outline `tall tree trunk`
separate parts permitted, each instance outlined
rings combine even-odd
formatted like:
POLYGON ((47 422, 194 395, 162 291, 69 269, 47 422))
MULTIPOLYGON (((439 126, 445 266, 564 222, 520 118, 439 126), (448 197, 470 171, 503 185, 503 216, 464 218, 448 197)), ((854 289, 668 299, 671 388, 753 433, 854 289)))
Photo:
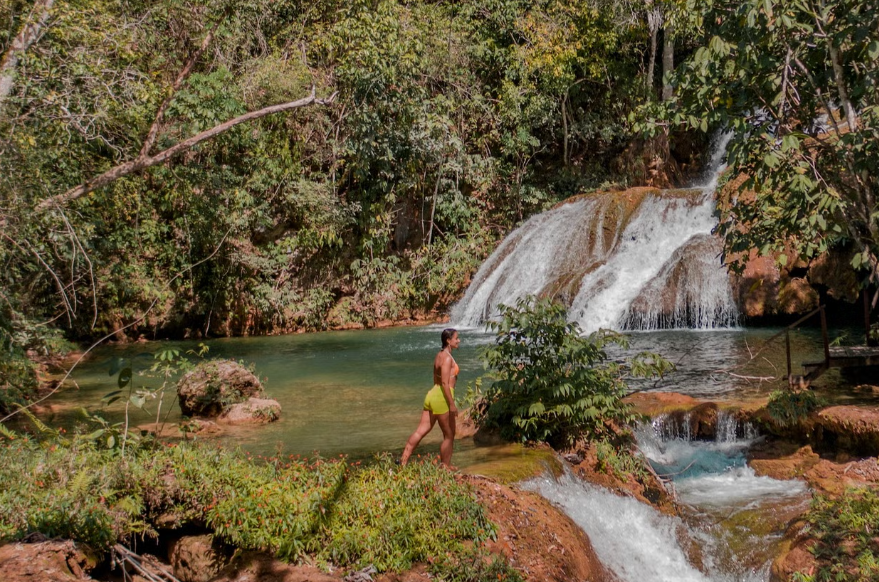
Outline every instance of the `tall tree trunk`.
POLYGON ((648 67, 645 85, 648 91, 652 90, 654 83, 654 76, 656 56, 657 54, 658 32, 662 25, 663 19, 661 11, 655 8, 647 13, 647 21, 650 34, 650 49, 648 67))
POLYGON ((668 101, 672 98, 673 90, 671 85, 668 80, 670 75, 674 69, 674 49, 673 30, 671 26, 667 26, 664 31, 663 58, 663 80, 662 101, 668 101))
POLYGON ((567 91, 561 102, 561 114, 563 125, 563 163, 566 168, 569 164, 569 134, 566 107, 566 102, 568 97, 567 91))
POLYGON ((48 20, 55 0, 37 0, 30 14, 23 24, 20 31, 15 37, 0 61, 0 105, 1 107, 12 90, 17 67, 22 56, 37 39, 48 20))
POLYGON ((834 81, 837 87, 840 103, 843 107, 849 127, 850 131, 858 131, 858 117, 847 91, 839 49, 834 46, 832 36, 827 39, 834 76, 834 81))

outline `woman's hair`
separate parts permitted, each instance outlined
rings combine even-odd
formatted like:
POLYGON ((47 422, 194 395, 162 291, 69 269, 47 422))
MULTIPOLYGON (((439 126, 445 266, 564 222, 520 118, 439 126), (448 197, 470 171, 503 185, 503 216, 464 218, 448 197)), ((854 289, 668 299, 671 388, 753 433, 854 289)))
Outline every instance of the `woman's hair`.
POLYGON ((443 349, 448 346, 448 343, 457 332, 457 330, 453 328, 448 328, 443 330, 441 334, 442 346, 443 349))

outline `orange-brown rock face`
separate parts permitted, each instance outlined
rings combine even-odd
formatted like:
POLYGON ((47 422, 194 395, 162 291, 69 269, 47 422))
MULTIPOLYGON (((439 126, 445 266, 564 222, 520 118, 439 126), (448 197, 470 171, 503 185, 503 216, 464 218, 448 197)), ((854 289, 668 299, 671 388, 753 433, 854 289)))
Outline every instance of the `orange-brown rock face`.
POLYGON ((88 571, 95 566, 95 562, 85 547, 68 540, 53 540, 34 543, 11 543, 0 547, 0 578, 5 582, 69 582, 85 580, 91 580, 88 571))
POLYGON ((832 298, 854 303, 858 297, 858 282, 854 270, 850 267, 851 253, 834 251, 822 254, 807 264, 797 260, 792 252, 787 253, 787 265, 806 273, 805 277, 795 277, 791 275, 791 268, 779 268, 775 256, 759 256, 756 249, 751 251, 744 272, 740 275, 731 274, 737 302, 743 314, 749 317, 759 317, 768 315, 805 313, 817 307, 819 302, 818 286, 832 298))
POLYGON ((490 550, 507 556, 513 566, 522 572, 529 581, 564 582, 575 580, 587 580, 597 582, 612 582, 614 578, 599 561, 586 535, 573 521, 536 493, 515 490, 486 479, 475 476, 464 476, 476 489, 479 500, 486 507, 489 519, 497 525, 497 542, 490 542, 490 550))

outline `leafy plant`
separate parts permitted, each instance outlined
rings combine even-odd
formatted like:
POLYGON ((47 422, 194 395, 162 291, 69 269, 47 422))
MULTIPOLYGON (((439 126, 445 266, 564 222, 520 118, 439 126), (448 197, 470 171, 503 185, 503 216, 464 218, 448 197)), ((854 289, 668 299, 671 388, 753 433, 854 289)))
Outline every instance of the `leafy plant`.
POLYGON ((814 392, 810 390, 795 391, 789 390, 776 390, 771 393, 767 405, 767 411, 774 422, 783 427, 788 427, 797 424, 823 405, 822 399, 814 392))
POLYGON ((641 353, 625 364, 610 360, 605 350, 608 345, 628 346, 625 337, 617 333, 604 330, 583 337, 576 322, 568 322, 565 307, 550 300, 527 297, 518 301, 515 307, 500 306, 501 320, 490 324, 496 333, 495 344, 484 349, 481 356, 495 381, 484 390, 485 411, 481 424, 498 427, 506 438, 524 441, 545 441, 558 446, 572 445, 579 438, 594 439, 610 433, 611 423, 625 424, 633 422, 637 417, 622 399, 627 393, 626 376, 630 374, 645 375, 662 374, 674 368, 671 364, 655 354, 641 353))
POLYGON ((42 442, 3 428, 0 439, 0 543, 18 540, 34 532, 85 542, 102 552, 118 541, 130 541, 134 536, 156 535, 159 517, 163 528, 193 524, 209 528, 216 537, 239 548, 270 552, 286 560, 306 559, 340 567, 375 565, 380 571, 408 569, 415 561, 431 563, 431 571, 441 579, 467 581, 522 580, 503 558, 490 556, 481 544, 496 533, 469 486, 458 482, 454 474, 433 462, 413 462, 402 469, 385 456, 368 465, 348 464, 345 459, 253 458, 249 454, 198 443, 153 448, 131 439, 127 454, 83 433, 64 438, 56 435, 42 442))
POLYGON ((818 570, 808 575, 800 573, 800 580, 812 582, 850 582, 879 579, 879 550, 876 546, 875 533, 879 519, 879 492, 870 488, 848 488, 837 498, 821 495, 815 497, 809 510, 805 516, 811 535, 818 541, 811 549, 818 563, 818 570))
POLYGON ((597 469, 625 480, 630 475, 643 482, 647 482, 651 476, 645 465, 646 461, 640 456, 636 456, 628 445, 622 446, 615 445, 610 438, 603 438, 595 441, 597 461, 597 469))

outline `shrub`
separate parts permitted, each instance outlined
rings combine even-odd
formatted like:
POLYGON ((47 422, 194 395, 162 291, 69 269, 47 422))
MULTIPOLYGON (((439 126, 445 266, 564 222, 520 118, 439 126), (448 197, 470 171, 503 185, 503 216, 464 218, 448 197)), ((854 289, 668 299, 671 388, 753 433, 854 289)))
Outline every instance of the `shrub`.
POLYGON ((477 503, 470 487, 458 483, 453 474, 435 462, 416 462, 397 468, 387 456, 375 464, 362 469, 352 476, 341 499, 333 510, 324 528, 323 536, 327 544, 320 553, 320 557, 335 564, 360 568, 372 564, 379 570, 406 570, 415 562, 433 561, 451 551, 452 555, 464 552, 464 541, 481 542, 495 535, 494 527, 486 518, 483 508, 477 503))
POLYGON ((484 412, 477 422, 481 425, 498 427, 505 438, 524 441, 545 441, 555 446, 572 444, 581 437, 592 439, 610 433, 610 423, 627 424, 637 419, 630 406, 621 400, 628 393, 624 376, 661 374, 672 369, 672 365, 655 354, 643 353, 626 363, 610 361, 604 347, 612 343, 627 348, 626 338, 618 333, 603 330, 583 337, 576 322, 568 322, 565 307, 550 300, 527 297, 518 301, 515 307, 500 306, 502 320, 489 324, 496 333, 495 343, 481 353, 485 365, 493 370, 494 382, 484 392, 484 412))
POLYGON ((823 401, 813 392, 809 390, 800 391, 782 390, 776 390, 771 393, 767 405, 767 412, 774 422, 783 427, 793 426, 807 417, 811 413, 823 406, 823 401))

